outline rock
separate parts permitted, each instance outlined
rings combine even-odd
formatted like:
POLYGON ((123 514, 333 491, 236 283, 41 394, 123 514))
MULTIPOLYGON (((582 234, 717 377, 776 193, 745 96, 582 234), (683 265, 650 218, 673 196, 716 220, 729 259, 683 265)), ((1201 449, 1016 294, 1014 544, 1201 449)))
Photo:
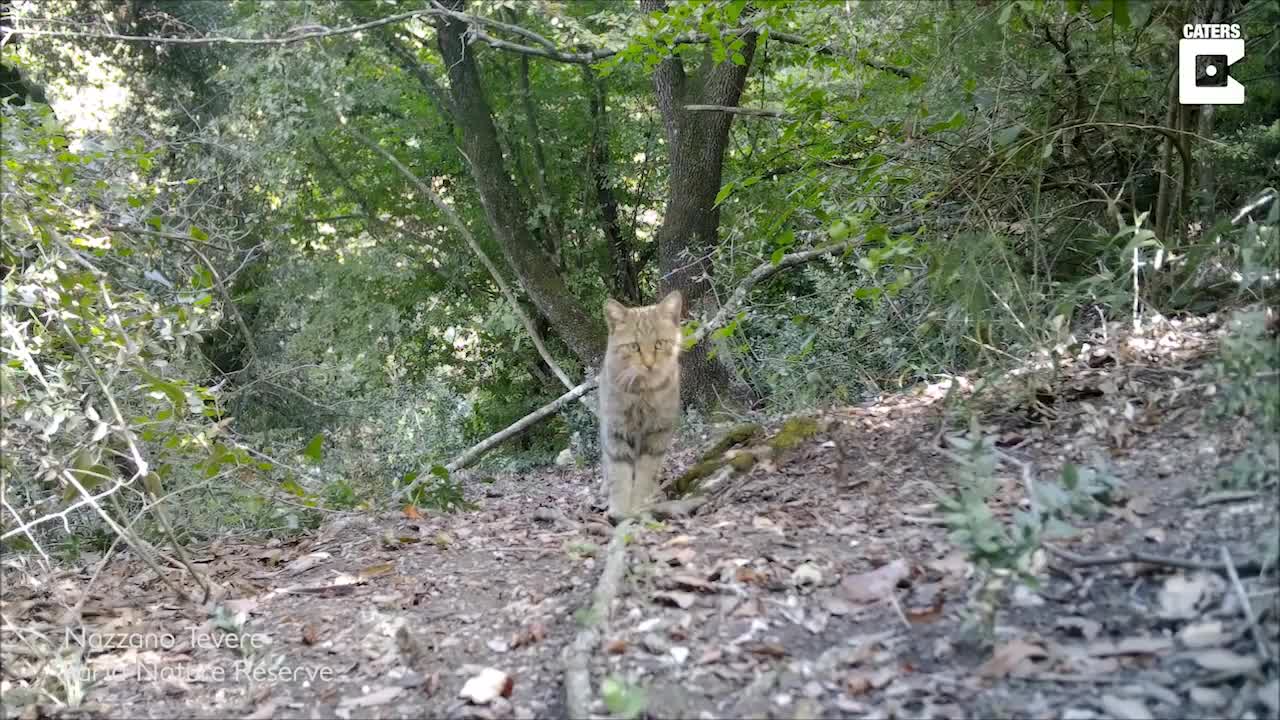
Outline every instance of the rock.
POLYGON ((817 567, 810 563, 806 562, 797 567, 793 572, 791 578, 791 582, 798 587, 815 586, 821 586, 823 579, 823 574, 817 567))
POLYGON ((1191 688, 1189 694, 1191 701, 1197 705, 1211 710, 1215 710, 1226 706, 1228 699, 1223 693, 1218 690, 1212 688, 1201 686, 1196 686, 1191 688))
POLYGON ((574 457, 570 448, 566 447, 558 453, 554 461, 556 466, 565 467, 574 464, 574 457))
POLYGON ((459 697, 466 699, 473 703, 480 705, 486 705, 501 697, 509 697, 513 688, 513 679, 506 673, 493 667, 486 667, 467 681, 459 693, 459 697))

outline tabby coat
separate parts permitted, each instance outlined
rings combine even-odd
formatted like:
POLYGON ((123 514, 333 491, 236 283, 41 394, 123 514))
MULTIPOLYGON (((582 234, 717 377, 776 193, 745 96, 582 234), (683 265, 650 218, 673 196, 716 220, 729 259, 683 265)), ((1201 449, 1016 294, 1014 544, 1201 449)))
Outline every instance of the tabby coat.
POLYGON ((680 317, 683 296, 674 290, 656 305, 628 308, 611 299, 603 305, 609 332, 606 354, 600 374, 599 393, 602 460, 605 490, 609 499, 609 517, 615 521, 638 511, 658 495, 658 478, 680 413, 679 358, 681 342, 680 317))

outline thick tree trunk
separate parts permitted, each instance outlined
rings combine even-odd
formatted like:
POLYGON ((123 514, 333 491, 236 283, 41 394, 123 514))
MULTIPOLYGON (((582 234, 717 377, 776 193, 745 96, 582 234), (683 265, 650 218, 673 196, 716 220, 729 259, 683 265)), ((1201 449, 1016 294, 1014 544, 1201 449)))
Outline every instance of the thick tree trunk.
MULTIPOLYGON (((715 300, 711 292, 712 265, 709 257, 718 243, 719 211, 714 202, 722 182, 722 170, 733 114, 720 112, 691 112, 684 109, 687 104, 738 106, 753 57, 757 38, 756 33, 745 33, 742 54, 746 62, 741 66, 728 61, 715 63, 707 52, 693 77, 687 75, 682 61, 676 56, 666 58, 656 67, 653 78, 658 104, 664 122, 669 160, 669 183, 665 217, 658 233, 661 294, 674 289, 682 291, 689 312, 709 316, 715 312, 715 300)), ((682 393, 686 402, 706 406, 725 396, 731 375, 723 365, 708 356, 707 348, 700 345, 684 356, 682 393)), ((665 9, 664 0, 641 0, 645 11, 665 9)))
MULTIPOLYGON (((573 352, 587 365, 597 365, 605 347, 605 332, 603 320, 598 313, 587 313, 569 292, 552 259, 529 231, 527 224, 528 212, 507 170, 490 107, 485 96, 473 48, 465 44, 466 23, 453 19, 439 21, 437 28, 439 48, 449 75, 451 108, 462 137, 462 150, 469 163, 492 234, 531 300, 573 352)), ((464 0, 449 0, 446 5, 452 9, 463 10, 464 0)))

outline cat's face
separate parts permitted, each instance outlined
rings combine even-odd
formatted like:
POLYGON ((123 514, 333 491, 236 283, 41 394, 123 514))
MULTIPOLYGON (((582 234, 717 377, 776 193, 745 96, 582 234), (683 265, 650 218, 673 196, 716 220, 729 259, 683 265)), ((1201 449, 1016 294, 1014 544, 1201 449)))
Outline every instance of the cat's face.
POLYGON ((637 374, 658 374, 678 366, 681 336, 680 323, 682 297, 679 291, 672 291, 656 305, 628 308, 611 299, 607 300, 604 307, 606 320, 609 328, 608 353, 616 366, 637 374))

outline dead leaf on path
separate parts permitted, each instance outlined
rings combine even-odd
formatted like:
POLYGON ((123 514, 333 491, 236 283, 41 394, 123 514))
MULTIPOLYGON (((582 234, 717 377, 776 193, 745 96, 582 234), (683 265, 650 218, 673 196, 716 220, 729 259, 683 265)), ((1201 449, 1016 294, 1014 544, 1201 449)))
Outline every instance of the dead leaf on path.
POLYGON ((682 609, 689 609, 696 601, 698 597, 694 594, 689 592, 673 591, 661 591, 653 593, 652 598, 657 602, 682 609))
POLYGON ((754 654, 781 659, 789 655, 783 646, 777 643, 767 642, 752 642, 742 645, 745 650, 754 654))
POLYGON ((489 703, 499 697, 509 697, 513 689, 514 682, 511 676, 500 670, 490 667, 486 667, 466 682, 459 693, 459 697, 466 699, 475 704, 484 705, 489 703))
POLYGON ((1182 574, 1170 576, 1164 583, 1159 594, 1160 618, 1173 620, 1190 619, 1198 616, 1201 608, 1216 596, 1215 580, 1217 576, 1211 576, 1206 573, 1200 573, 1190 576, 1182 574))
POLYGON ((1207 622, 1188 624, 1178 633, 1178 637, 1184 646, 1195 649, 1219 646, 1226 644, 1232 637, 1225 629, 1221 621, 1209 621, 1207 622))
POLYGON ((1114 717, 1130 720, 1155 720, 1141 700, 1136 698, 1122 698, 1112 695, 1103 695, 1100 700, 1101 707, 1114 717))
POLYGON ((841 582, 841 588, 846 598, 854 602, 868 603, 882 600, 891 594, 900 582, 910 576, 910 568, 904 559, 898 559, 875 570, 844 578, 841 582))
POLYGON ((1049 654, 1043 646, 1023 640, 1014 639, 996 648, 992 657, 978 669, 978 676, 990 678, 1002 678, 1012 674, 1025 674, 1037 671, 1035 660, 1048 658, 1049 654))
POLYGON ((1075 635, 1090 641, 1095 640, 1102 628, 1102 624, 1087 617, 1059 617, 1055 624, 1055 628, 1063 630, 1069 635, 1075 635))
POLYGON ((331 557, 330 553, 321 551, 308 554, 292 561, 283 570, 291 574, 299 574, 312 568, 331 557))
POLYGON ((615 655, 619 655, 625 653, 629 643, 623 638, 612 638, 605 645, 605 650, 606 654, 615 655))
POLYGON ((1151 655, 1162 654, 1172 649, 1173 643, 1171 639, 1151 636, 1136 636, 1117 641, 1096 641, 1087 646, 1086 651, 1090 655, 1096 657, 1108 657, 1126 655, 1151 655))
POLYGON ((312 623, 308 623, 303 627, 301 636, 303 643, 309 646, 315 645, 319 642, 320 636, 320 632, 318 626, 312 623))
POLYGON ((372 565, 364 568, 359 571, 359 576, 363 578, 370 578, 388 574, 392 572, 395 567, 393 563, 388 562, 372 565))
POLYGON ((674 586, 689 590, 694 590, 707 593, 713 593, 718 591, 717 586, 704 580, 700 577, 687 573, 676 573, 665 580, 674 586))
POLYGON ((370 707, 384 705, 390 702, 403 692, 403 688, 395 686, 387 686, 372 691, 364 695, 348 697, 341 700, 338 704, 340 708, 351 708, 370 707))
POLYGON ((533 621, 527 626, 515 634, 512 638, 509 644, 510 648, 514 649, 539 642, 546 636, 546 629, 544 624, 539 621, 533 621))
POLYGON ((1258 658, 1251 656, 1246 656, 1222 649, 1210 649, 1191 653, 1191 658, 1201 667, 1207 670, 1243 674, 1254 672, 1260 668, 1261 664, 1258 658))
POLYGON ((681 546, 679 547, 673 547, 657 550, 654 554, 655 560, 665 563, 671 566, 687 566, 691 564, 695 558, 697 553, 693 548, 681 546))

